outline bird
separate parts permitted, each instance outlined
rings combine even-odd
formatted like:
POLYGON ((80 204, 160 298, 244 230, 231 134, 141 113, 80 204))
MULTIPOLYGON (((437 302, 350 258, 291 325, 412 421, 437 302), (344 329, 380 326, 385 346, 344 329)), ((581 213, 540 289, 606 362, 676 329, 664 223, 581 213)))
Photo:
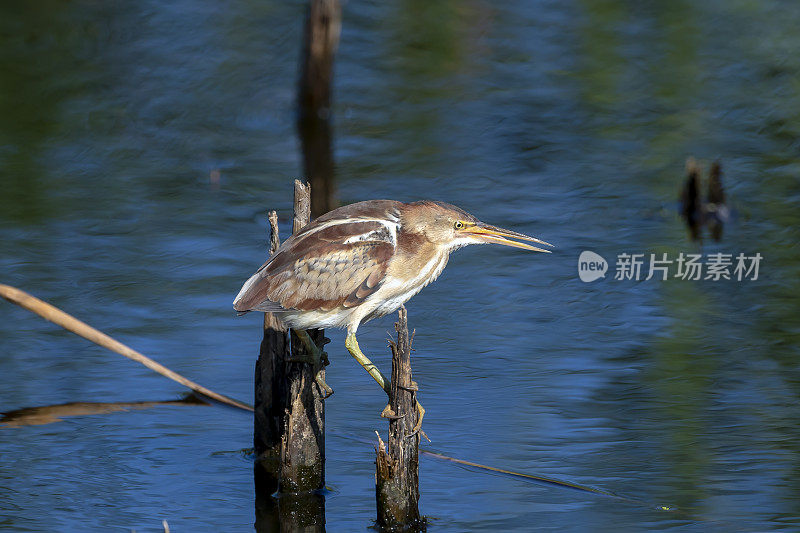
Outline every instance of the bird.
MULTIPOLYGON (((274 313, 289 327, 293 329, 312 354, 307 362, 314 363, 317 372, 325 355, 305 331, 312 328, 347 328, 345 348, 388 394, 391 390, 389 381, 360 349, 356 336, 359 326, 366 321, 392 313, 429 284, 437 279, 445 267, 452 252, 465 246, 479 244, 498 244, 538 252, 551 253, 546 249, 530 245, 526 241, 549 247, 554 246, 537 238, 484 223, 462 209, 444 202, 425 200, 409 203, 391 200, 369 200, 339 207, 317 218, 287 239, 278 249, 244 284, 232 303, 238 313, 253 311, 274 313)), ((425 410, 417 403, 419 417, 413 433, 418 433, 425 410)), ((317 381, 327 397, 333 392, 319 375, 317 381)))

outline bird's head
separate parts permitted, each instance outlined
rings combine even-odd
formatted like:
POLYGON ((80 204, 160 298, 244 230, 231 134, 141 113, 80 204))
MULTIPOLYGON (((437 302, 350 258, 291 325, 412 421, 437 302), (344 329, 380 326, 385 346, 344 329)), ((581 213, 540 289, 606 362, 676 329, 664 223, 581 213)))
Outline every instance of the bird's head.
POLYGON ((423 234, 431 243, 453 249, 472 244, 500 244, 540 252, 551 253, 548 250, 533 246, 520 241, 534 242, 546 246, 553 246, 542 240, 509 230, 490 225, 480 221, 472 215, 455 206, 443 202, 421 201, 407 205, 404 214, 404 224, 409 230, 423 234))

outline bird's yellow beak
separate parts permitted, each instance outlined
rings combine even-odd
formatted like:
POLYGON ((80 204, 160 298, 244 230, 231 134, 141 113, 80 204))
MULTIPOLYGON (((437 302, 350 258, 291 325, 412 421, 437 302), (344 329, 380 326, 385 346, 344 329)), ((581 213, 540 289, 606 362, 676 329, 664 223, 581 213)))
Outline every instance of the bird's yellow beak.
POLYGON ((479 222, 466 228, 464 232, 476 237, 481 241, 488 243, 492 243, 515 247, 538 252, 549 253, 551 251, 517 241, 528 241, 552 247, 553 245, 542 240, 509 230, 500 228, 479 222))

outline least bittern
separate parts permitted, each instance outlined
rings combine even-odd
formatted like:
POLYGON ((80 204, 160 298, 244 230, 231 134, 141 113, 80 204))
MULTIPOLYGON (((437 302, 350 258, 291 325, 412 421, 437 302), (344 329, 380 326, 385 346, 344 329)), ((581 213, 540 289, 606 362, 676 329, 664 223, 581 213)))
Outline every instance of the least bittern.
MULTIPOLYGON (((393 312, 439 276, 446 265, 451 252, 466 245, 494 243, 540 252, 548 251, 519 241, 528 241, 547 246, 551 245, 536 238, 483 223, 461 209, 445 203, 429 201, 409 203, 387 200, 373 200, 353 204, 336 209, 318 218, 287 239, 273 256, 246 281, 233 303, 237 312, 258 311, 276 313, 286 325, 293 328, 312 353, 311 361, 320 369, 323 352, 304 331, 310 328, 348 328, 345 345, 349 352, 388 394, 390 389, 388 380, 359 348, 355 333, 361 323, 393 312)), ((317 381, 328 396, 333 392, 319 375, 317 381)), ((424 411, 418 403, 419 420, 414 432, 419 430, 424 411)))

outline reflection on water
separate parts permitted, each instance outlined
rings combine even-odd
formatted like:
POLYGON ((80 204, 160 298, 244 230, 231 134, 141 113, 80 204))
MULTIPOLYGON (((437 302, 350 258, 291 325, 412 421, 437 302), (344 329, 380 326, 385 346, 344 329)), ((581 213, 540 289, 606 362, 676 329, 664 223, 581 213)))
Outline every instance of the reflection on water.
MULTIPOLYGON (((414 366, 429 435, 445 454, 679 506, 681 515, 458 469, 434 460, 421 462, 421 509, 441 531, 514 531, 530 525, 559 530, 733 530, 793 529, 800 523, 800 435, 794 422, 800 386, 800 290, 798 144, 800 137, 800 9, 777 1, 630 3, 613 0, 569 2, 414 2, 346 5, 335 72, 333 160, 340 203, 376 198, 446 200, 501 226, 541 236, 559 247, 547 258, 478 246, 455 253, 441 279, 408 302, 409 325, 416 330, 414 366), (584 249, 611 259, 621 253, 762 253, 762 274, 757 282, 578 280, 575 263, 584 249), (675 206, 684 160, 723 161, 726 201, 736 212, 720 241, 691 242, 675 206)), ((139 2, 122 8, 92 1, 7 3, 0 7, 0 264, 3 280, 65 308, 182 374, 236 398, 250 394, 261 331, 258 316, 236 318, 229 305, 243 278, 266 256, 266 209, 277 209, 287 236, 293 179, 303 173, 293 111, 304 3, 199 3, 184 0, 176 3, 139 2)), ((250 530, 254 524, 252 463, 218 450, 241 449, 252 441, 252 419, 245 413, 164 405, 156 409, 66 418, 61 423, 0 430, 0 527, 35 530, 106 529, 146 530, 166 518, 174 530, 250 530)), ((3 411, 82 400, 125 403, 177 394, 176 386, 5 304, 0 325, 0 403, 3 411)), ((340 439, 329 439, 325 520, 330 532, 368 528, 374 517, 373 448, 340 439)), ((331 350, 327 379, 337 393, 326 404, 328 430, 370 440, 385 400, 346 353, 331 350)), ((390 317, 360 327, 360 344, 376 363, 388 369, 390 317)))
POLYGON ((148 409, 158 406, 173 405, 209 405, 194 394, 187 394, 183 399, 167 401, 113 402, 108 403, 98 402, 72 402, 54 405, 24 408, 3 413, 0 417, 0 426, 11 427, 17 427, 48 424, 62 421, 64 418, 71 417, 122 412, 131 410, 148 409))
POLYGON ((312 493, 308 494, 276 494, 278 487, 275 479, 265 473, 264 469, 256 465, 253 469, 255 492, 255 521, 254 525, 256 533, 263 533, 301 531, 308 533, 326 532, 325 511, 325 494, 312 493))
POLYGON ((690 237, 694 241, 702 240, 703 229, 707 227, 711 238, 717 242, 721 241, 724 226, 730 219, 730 209, 726 202, 722 178, 721 164, 718 160, 710 164, 707 179, 703 180, 703 171, 698 163, 692 158, 688 158, 686 168, 687 175, 680 194, 681 214, 688 229, 690 237))
POLYGON ((312 219, 338 207, 335 194, 332 128, 332 107, 333 66, 341 30, 341 6, 338 0, 310 1, 305 17, 302 43, 298 45, 302 51, 300 56, 297 107, 297 132, 301 147, 303 177, 311 184, 311 201, 312 219))

